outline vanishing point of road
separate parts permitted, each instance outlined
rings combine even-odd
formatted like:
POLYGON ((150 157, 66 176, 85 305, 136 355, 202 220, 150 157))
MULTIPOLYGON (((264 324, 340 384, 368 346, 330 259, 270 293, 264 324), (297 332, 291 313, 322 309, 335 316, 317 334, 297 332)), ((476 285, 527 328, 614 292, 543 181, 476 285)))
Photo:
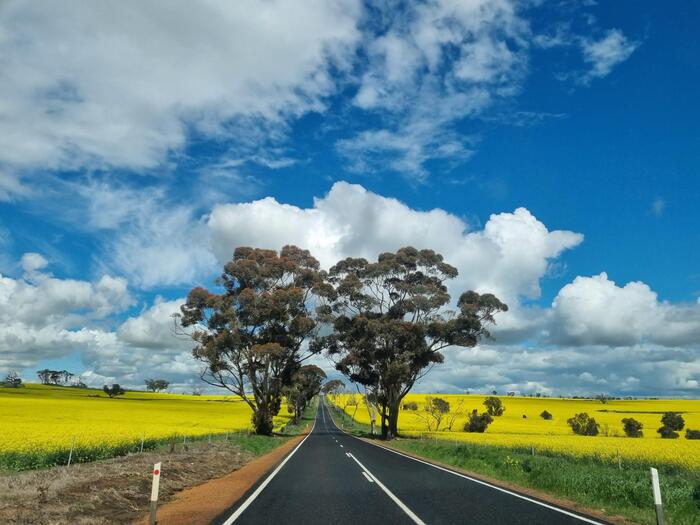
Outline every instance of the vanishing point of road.
POLYGON ((215 525, 283 524, 350 524, 371 525, 403 524, 536 525, 569 525, 600 524, 604 522, 568 511, 530 497, 490 485, 455 472, 420 461, 344 433, 335 424, 322 397, 312 431, 280 465, 253 487, 250 492, 216 521, 215 525))

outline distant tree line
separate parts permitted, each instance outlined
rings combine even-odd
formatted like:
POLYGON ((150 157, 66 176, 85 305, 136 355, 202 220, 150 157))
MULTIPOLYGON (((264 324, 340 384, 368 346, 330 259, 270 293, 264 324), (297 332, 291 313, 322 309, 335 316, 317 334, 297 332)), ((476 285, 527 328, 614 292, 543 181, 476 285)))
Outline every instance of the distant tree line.
POLYGON ((68 386, 80 388, 87 388, 87 385, 82 381, 80 377, 66 370, 59 370, 43 369, 36 372, 41 383, 45 385, 60 386, 68 386))

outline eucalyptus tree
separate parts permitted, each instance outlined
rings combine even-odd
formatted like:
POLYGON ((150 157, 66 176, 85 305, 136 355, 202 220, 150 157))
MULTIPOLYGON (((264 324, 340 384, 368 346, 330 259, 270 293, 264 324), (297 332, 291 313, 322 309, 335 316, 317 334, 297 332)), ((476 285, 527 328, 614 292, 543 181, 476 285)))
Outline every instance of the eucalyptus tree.
POLYGON ((323 286, 323 274, 320 270, 318 261, 307 251, 294 246, 286 246, 278 253, 273 250, 245 247, 236 248, 232 259, 224 265, 223 273, 216 283, 223 288, 219 294, 200 287, 192 289, 176 317, 181 327, 195 342, 193 357, 205 364, 201 377, 208 384, 229 390, 249 405, 252 411, 252 421, 256 434, 272 434, 273 419, 280 409, 284 389, 292 384, 295 373, 299 371, 301 362, 310 355, 304 344, 305 339, 314 334, 317 324, 314 318, 314 289, 323 286))
POLYGON ((329 270, 328 285, 323 290, 329 303, 320 310, 325 321, 333 326, 332 333, 316 339, 311 346, 316 351, 324 350, 335 362, 336 368, 354 382, 364 385, 380 408, 382 436, 389 439, 397 435, 400 402, 417 381, 434 365, 445 360, 441 350, 449 346, 474 347, 482 337, 490 337, 487 327, 495 322, 494 315, 508 307, 493 295, 467 291, 458 298, 456 311, 447 309, 451 299, 445 282, 458 276, 458 270, 444 261, 442 256, 432 250, 420 250, 405 246, 394 253, 381 253, 375 263, 362 258, 345 258, 329 270))
POLYGON ((325 373, 322 369, 315 365, 303 365, 293 374, 291 384, 284 388, 284 393, 289 411, 294 413, 294 422, 297 423, 300 421, 303 411, 309 404, 314 397, 320 393, 323 381, 326 377, 325 373))

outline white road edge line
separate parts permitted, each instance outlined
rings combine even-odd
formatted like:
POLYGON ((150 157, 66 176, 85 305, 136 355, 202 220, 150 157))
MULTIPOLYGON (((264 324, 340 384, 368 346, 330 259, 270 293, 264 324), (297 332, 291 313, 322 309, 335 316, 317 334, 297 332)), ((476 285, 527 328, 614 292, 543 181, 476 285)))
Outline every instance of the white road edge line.
POLYGON ((463 478, 504 493, 555 511, 569 516, 584 522, 595 525, 606 525, 602 522, 596 521, 534 499, 480 480, 440 466, 431 463, 394 450, 390 448, 367 441, 361 439, 341 429, 336 425, 332 415, 329 410, 329 414, 333 423, 336 427, 347 435, 365 443, 375 446, 404 457, 463 478))
POLYGON ((314 425, 309 433, 292 451, 263 482, 246 500, 222 525, 232 525, 240 516, 254 501, 269 483, 285 465, 288 461, 312 434, 315 428, 316 418, 314 418, 314 425))
POLYGON ((365 477, 370 483, 373 483, 374 481, 368 473, 363 470, 362 473, 365 477))
POLYGON ((362 469, 363 474, 370 477, 401 509, 407 514, 412 521, 418 525, 427 525, 420 518, 397 497, 366 468, 354 455, 350 454, 350 458, 354 460, 362 469))

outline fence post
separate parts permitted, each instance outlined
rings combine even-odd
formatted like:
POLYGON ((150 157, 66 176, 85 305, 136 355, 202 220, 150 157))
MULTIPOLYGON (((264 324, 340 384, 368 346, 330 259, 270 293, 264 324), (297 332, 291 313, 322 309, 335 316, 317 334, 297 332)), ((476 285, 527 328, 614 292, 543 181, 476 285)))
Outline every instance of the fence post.
POLYGON ((535 449, 534 445, 531 445, 531 455, 534 456, 535 456, 535 449))
POLYGON ((156 525, 157 521, 156 517, 158 497, 160 476, 161 472, 161 462, 157 462, 159 463, 154 464, 153 471, 153 477, 151 494, 150 503, 150 514, 149 525, 156 525))
POLYGON ((68 468, 71 465, 72 459, 73 454, 75 446, 75 441, 76 439, 74 435, 72 438, 71 447, 67 464, 68 468))
POLYGON ((622 470, 621 457, 619 449, 617 449, 617 455, 618 469, 621 470, 622 470))
POLYGON ((656 512, 656 519, 657 525, 664 525, 664 518, 663 514, 662 505, 661 495, 659 481, 658 470, 652 467, 651 470, 652 485, 653 491, 655 508, 656 512))
POLYGON ((144 435, 141 440, 139 454, 143 453, 144 444, 145 436, 146 435, 144 435))

